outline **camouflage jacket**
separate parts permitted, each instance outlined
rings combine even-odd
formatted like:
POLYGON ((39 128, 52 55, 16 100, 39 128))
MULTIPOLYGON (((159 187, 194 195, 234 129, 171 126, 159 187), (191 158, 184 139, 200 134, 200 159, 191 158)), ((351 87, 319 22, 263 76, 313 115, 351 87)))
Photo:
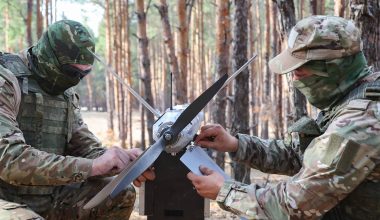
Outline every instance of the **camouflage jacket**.
MULTIPOLYGON (((70 140, 65 149, 64 155, 58 155, 36 149, 26 143, 23 134, 18 125, 17 119, 22 95, 18 81, 14 74, 2 65, 0 65, 0 161, 0 177, 2 181, 15 185, 36 185, 45 186, 64 185, 72 183, 82 182, 90 176, 93 159, 105 151, 100 142, 88 129, 82 118, 78 108, 74 111, 73 127, 70 140)), ((25 56, 21 55, 25 63, 26 61, 25 56)))
POLYGON ((226 181, 219 193, 217 199, 222 208, 249 219, 319 219, 327 217, 326 213, 334 207, 342 206, 338 215, 332 218, 337 219, 378 219, 380 215, 378 210, 380 184, 377 183, 380 178, 380 101, 360 98, 353 98, 346 103, 341 105, 328 118, 324 117, 326 125, 323 130, 323 134, 313 139, 302 154, 286 141, 278 140, 265 140, 252 136, 238 134, 239 146, 237 153, 231 154, 233 160, 238 161, 265 172, 292 175, 287 181, 280 182, 274 186, 263 187, 257 184, 246 185, 235 181, 226 181))

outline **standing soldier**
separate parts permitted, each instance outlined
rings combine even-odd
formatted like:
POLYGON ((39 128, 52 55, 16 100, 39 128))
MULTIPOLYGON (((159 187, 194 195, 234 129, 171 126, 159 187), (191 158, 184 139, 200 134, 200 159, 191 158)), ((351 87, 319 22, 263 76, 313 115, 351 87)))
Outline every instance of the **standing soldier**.
MULTIPOLYGON (((67 20, 63 20, 52 24, 35 45, 18 54, 0 53, 0 179, 0 219, 128 219, 133 209, 135 198, 135 191, 132 185, 128 186, 118 197, 111 201, 106 201, 101 205, 91 210, 82 210, 83 205, 109 182, 110 178, 103 178, 119 172, 142 153, 140 149, 125 150, 118 147, 104 148, 96 137, 89 131, 80 114, 78 104, 78 96, 72 87, 78 84, 80 80, 90 72, 94 59, 92 54, 88 50, 95 51, 94 41, 86 28, 78 22, 67 20)), ((154 178, 154 172, 148 171, 138 178, 142 181, 154 178)), ((136 184, 140 185, 140 181, 136 180, 136 184)))
POLYGON ((380 73, 374 73, 367 63, 362 51, 362 42, 360 38, 360 32, 353 22, 339 17, 327 16, 312 16, 299 21, 291 31, 287 49, 270 61, 269 65, 272 71, 281 74, 292 73, 294 86, 303 93, 311 104, 322 110, 316 120, 305 117, 296 122, 289 130, 291 138, 284 140, 264 140, 257 137, 242 134, 230 135, 219 125, 207 125, 201 128, 201 133, 196 140, 199 145, 230 153, 233 160, 244 163, 265 172, 291 175, 292 177, 273 186, 247 185, 234 181, 225 181, 221 175, 205 167, 200 168, 204 175, 200 177, 190 172, 188 176, 200 195, 218 201, 222 208, 250 219, 380 219, 380 164, 380 73), (211 142, 207 137, 216 137, 211 142))

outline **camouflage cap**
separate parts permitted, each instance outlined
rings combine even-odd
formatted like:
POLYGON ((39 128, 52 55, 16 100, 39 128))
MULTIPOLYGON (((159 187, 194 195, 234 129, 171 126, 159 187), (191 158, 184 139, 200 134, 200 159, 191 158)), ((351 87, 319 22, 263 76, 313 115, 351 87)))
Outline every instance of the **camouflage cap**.
POLYGON ((326 16, 316 15, 300 20, 292 29, 289 35, 288 44, 288 48, 284 51, 269 61, 269 66, 272 72, 283 74, 290 72, 301 66, 311 60, 328 60, 340 58, 356 54, 361 51, 363 47, 360 35, 360 30, 357 28, 352 20, 347 20, 343 18, 334 16, 326 16))
POLYGON ((95 44, 93 38, 85 27, 80 23, 75 21, 69 20, 61 20, 53 24, 48 28, 47 33, 50 45, 60 65, 67 64, 93 64, 94 58, 92 54, 87 50, 95 51, 95 44))

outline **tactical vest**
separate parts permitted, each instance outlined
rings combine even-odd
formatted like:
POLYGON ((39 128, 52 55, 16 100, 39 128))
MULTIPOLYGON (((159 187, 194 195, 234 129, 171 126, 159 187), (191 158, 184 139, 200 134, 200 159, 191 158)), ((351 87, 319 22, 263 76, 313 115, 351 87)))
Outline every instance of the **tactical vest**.
MULTIPOLYGON (((380 77, 378 77, 377 79, 371 82, 366 82, 361 84, 352 90, 348 95, 343 98, 331 109, 327 111, 321 111, 315 121, 306 117, 302 118, 289 128, 288 132, 294 132, 291 134, 292 140, 292 147, 297 150, 300 155, 302 155, 312 140, 324 133, 337 115, 347 106, 350 101, 360 99, 380 101, 380 77)), ((351 193, 334 208, 324 215, 323 220, 370 219, 380 219, 380 168, 378 165, 367 178, 351 193)), ((380 72, 375 75, 380 76, 380 72)))
MULTIPOLYGON (((23 133, 26 144, 30 145, 35 148, 43 151, 60 155, 65 155, 65 150, 67 145, 71 138, 72 128, 74 117, 74 109, 78 107, 78 98, 73 89, 68 89, 63 95, 53 96, 48 94, 41 89, 36 81, 31 77, 32 73, 24 63, 19 56, 11 54, 0 54, 0 60, 1 64, 11 71, 18 79, 22 95, 17 121, 20 129, 23 133)), ((0 188, 1 193, 7 193, 19 195, 26 195, 30 194, 37 195, 45 195, 53 193, 54 187, 45 186, 43 187, 39 186, 35 187, 31 186, 15 186, 7 184, 3 182, 0 188)))

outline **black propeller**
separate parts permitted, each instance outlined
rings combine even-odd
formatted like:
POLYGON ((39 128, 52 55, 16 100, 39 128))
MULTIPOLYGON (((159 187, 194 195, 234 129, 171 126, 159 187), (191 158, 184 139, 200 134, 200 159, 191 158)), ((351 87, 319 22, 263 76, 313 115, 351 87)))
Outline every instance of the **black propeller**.
POLYGON ((209 88, 205 91, 184 110, 171 127, 150 147, 134 161, 130 164, 116 177, 108 184, 94 197, 83 207, 86 209, 92 208, 98 205, 109 196, 113 198, 135 179, 151 166, 164 149, 167 144, 176 139, 179 134, 198 114, 224 85, 228 78, 228 74, 225 74, 209 88))

